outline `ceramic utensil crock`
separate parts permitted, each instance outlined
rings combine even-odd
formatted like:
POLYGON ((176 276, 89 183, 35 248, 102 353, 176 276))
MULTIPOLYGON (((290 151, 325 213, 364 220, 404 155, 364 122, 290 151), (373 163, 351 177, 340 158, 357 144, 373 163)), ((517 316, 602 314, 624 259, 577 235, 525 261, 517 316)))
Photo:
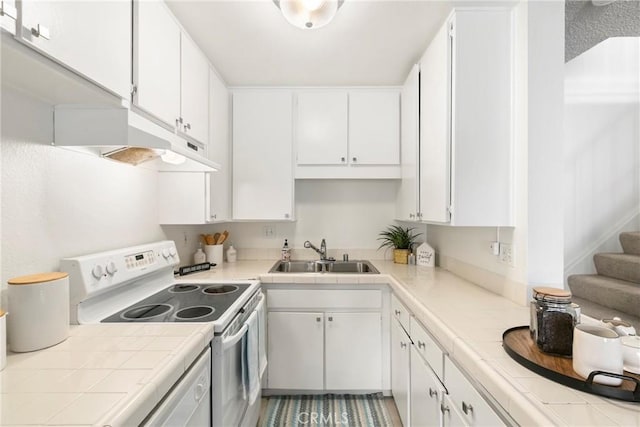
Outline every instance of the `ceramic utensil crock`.
MULTIPOLYGON (((608 328, 601 326, 579 324, 574 328, 573 341, 573 369, 582 377, 587 378, 592 371, 602 371, 617 374, 623 374, 623 365, 622 344, 619 335, 614 331, 608 328)), ((607 385, 616 386, 620 385, 622 380, 615 378, 599 375, 594 378, 594 382, 607 385)))
POLYGON ((63 341, 68 337, 69 329, 69 282, 67 273, 57 272, 52 272, 14 278, 8 281, 9 308, 11 313, 7 320, 9 348, 15 352, 25 352, 38 350, 55 345, 63 341))

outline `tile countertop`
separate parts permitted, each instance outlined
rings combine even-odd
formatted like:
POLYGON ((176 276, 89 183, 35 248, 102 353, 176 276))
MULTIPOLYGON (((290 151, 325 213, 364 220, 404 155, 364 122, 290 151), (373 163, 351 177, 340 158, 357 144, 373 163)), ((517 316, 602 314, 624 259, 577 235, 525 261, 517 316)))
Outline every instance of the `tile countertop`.
POLYGON ((26 353, 8 353, 6 368, 0 374, 0 425, 74 425, 123 426, 138 425, 146 417, 173 385, 202 352, 213 337, 213 328, 206 324, 111 324, 71 326, 69 338, 61 343, 43 350, 26 353))
MULTIPOLYGON (((455 361, 493 396, 496 401, 521 425, 612 426, 640 426, 640 404, 618 402, 573 390, 545 379, 512 361, 501 347, 501 335, 506 328, 528 324, 528 307, 518 305, 441 269, 393 264, 389 261, 372 261, 382 275, 294 274, 266 274, 275 261, 239 261, 209 271, 186 276, 181 279, 223 280, 259 278, 265 283, 388 283, 396 294, 423 324, 429 329, 455 361)), ((43 351, 8 355, 8 366, 0 374, 0 425, 137 425, 160 400, 211 339, 213 330, 205 324, 168 324, 108 324, 72 326, 70 339, 43 351)))
POLYGON ((518 424, 534 426, 558 425, 563 426, 640 426, 640 404, 612 400, 574 390, 546 379, 514 362, 502 348, 502 333, 509 328, 529 324, 529 308, 518 304, 438 268, 401 265, 388 261, 374 261, 373 262, 382 275, 363 275, 316 273, 296 274, 265 274, 276 261, 240 261, 234 264, 225 263, 223 268, 188 276, 200 279, 260 278, 263 283, 388 283, 394 292, 407 307, 431 332, 453 359, 505 409, 518 424))

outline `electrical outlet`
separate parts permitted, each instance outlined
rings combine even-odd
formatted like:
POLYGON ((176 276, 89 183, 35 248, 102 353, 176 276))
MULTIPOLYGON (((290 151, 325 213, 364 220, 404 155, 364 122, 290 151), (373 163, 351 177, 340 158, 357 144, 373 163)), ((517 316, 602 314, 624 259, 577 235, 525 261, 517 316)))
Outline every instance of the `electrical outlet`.
POLYGON ((514 252, 513 245, 504 243, 499 243, 499 259, 501 263, 507 264, 511 266, 515 266, 515 256, 514 252))
POLYGON ((497 241, 492 241, 490 247, 491 251, 494 256, 498 256, 500 253, 500 243, 497 241))
POLYGON ((275 228, 272 226, 264 226, 263 229, 263 236, 270 239, 275 238, 275 228))

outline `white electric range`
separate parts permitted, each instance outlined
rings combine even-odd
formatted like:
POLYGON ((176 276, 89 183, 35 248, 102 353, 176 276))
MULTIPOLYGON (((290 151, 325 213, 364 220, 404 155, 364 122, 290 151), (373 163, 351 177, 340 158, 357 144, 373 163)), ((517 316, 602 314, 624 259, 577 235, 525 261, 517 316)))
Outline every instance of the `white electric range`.
MULTIPOLYGON (((74 324, 149 322, 207 322, 213 325, 214 337, 211 343, 211 381, 210 424, 215 427, 255 425, 259 411, 260 399, 260 379, 266 365, 264 332, 264 299, 258 280, 237 280, 229 281, 193 280, 174 277, 174 267, 180 264, 174 241, 162 241, 154 243, 61 260, 61 270, 70 273, 70 319, 74 324)), ((178 395, 175 402, 163 402, 164 406, 180 405, 178 395)), ((178 383, 176 387, 187 387, 178 383)))

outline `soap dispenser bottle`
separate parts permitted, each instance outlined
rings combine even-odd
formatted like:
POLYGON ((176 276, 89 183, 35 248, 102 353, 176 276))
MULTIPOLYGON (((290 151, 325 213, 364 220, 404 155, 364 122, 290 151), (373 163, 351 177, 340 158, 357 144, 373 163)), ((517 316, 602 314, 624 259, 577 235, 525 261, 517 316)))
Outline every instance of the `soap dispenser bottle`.
POLYGON ((206 254, 203 252, 202 247, 199 247, 195 253, 194 252, 193 258, 194 264, 200 264, 205 262, 206 260, 206 254))
POLYGON ((286 262, 290 261, 290 250, 287 239, 285 239, 284 242, 281 252, 281 261, 286 261, 286 262))

